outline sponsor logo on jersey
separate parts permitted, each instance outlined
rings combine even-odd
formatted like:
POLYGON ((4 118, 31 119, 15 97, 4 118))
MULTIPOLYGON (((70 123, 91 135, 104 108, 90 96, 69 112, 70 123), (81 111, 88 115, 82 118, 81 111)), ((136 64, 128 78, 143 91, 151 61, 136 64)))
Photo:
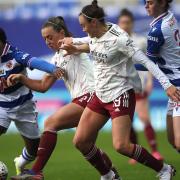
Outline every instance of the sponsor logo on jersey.
POLYGON ((159 42, 158 37, 148 36, 147 39, 151 41, 158 42, 158 40, 159 42))
POLYGON ((91 53, 94 59, 97 61, 102 62, 100 61, 106 62, 106 60, 108 57, 109 56, 105 53, 103 53, 95 51, 91 51, 91 53))
POLYGON ((23 55, 22 58, 23 59, 25 59, 30 55, 27 53, 23 55))

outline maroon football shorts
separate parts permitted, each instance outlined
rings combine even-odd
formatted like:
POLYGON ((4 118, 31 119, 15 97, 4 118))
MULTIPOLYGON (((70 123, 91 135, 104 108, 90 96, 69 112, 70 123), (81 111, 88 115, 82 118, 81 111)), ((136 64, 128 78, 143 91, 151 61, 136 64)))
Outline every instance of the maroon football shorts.
POLYGON ((136 100, 135 98, 135 94, 133 89, 131 89, 126 92, 125 92, 111 102, 107 103, 104 103, 97 97, 95 93, 93 95, 89 102, 88 101, 87 107, 91 109, 93 111, 97 113, 101 114, 105 116, 111 117, 113 119, 120 116, 129 115, 132 121, 135 109, 136 100))
POLYGON ((94 94, 92 93, 87 93, 83 95, 72 100, 72 102, 81 106, 84 108, 88 105, 87 104, 91 98, 91 96, 94 94))

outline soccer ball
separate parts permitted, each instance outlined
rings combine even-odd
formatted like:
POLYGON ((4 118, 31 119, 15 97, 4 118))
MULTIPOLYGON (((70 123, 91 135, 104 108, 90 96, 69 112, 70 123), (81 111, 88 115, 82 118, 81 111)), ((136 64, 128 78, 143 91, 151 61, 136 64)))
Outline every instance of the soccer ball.
POLYGON ((7 166, 1 161, 0 162, 0 180, 7 180, 8 172, 7 166))

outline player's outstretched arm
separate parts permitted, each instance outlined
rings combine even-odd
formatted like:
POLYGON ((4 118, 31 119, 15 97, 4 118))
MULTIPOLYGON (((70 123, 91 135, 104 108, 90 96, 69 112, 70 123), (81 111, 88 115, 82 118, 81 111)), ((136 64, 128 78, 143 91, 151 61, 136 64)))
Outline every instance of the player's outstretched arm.
POLYGON ((68 44, 62 44, 60 48, 61 49, 65 50, 64 57, 68 55, 69 55, 80 53, 84 53, 83 52, 85 53, 89 53, 90 52, 89 45, 87 44, 78 45, 68 44))
POLYGON ((26 76, 22 74, 11 74, 7 79, 7 84, 8 86, 12 86, 19 82, 25 85, 26 86, 30 89, 35 90, 33 91, 43 92, 43 93, 47 91, 53 84, 56 80, 57 79, 53 76, 48 74, 46 76, 45 74, 42 80, 35 80, 31 79, 26 76))
POLYGON ((140 63, 144 65, 152 74, 160 83, 165 90, 167 94, 171 99, 175 101, 179 101, 180 99, 180 90, 178 90, 175 86, 171 84, 167 76, 160 70, 158 66, 147 57, 143 52, 139 50, 140 51, 135 52, 135 53, 132 57, 135 63, 140 63))

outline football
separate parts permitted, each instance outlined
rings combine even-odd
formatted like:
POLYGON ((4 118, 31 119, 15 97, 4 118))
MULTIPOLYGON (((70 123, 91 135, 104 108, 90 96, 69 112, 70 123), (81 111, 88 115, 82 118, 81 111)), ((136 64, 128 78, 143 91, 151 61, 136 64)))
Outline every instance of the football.
POLYGON ((0 162, 0 180, 7 180, 8 172, 7 166, 1 161, 0 162))

